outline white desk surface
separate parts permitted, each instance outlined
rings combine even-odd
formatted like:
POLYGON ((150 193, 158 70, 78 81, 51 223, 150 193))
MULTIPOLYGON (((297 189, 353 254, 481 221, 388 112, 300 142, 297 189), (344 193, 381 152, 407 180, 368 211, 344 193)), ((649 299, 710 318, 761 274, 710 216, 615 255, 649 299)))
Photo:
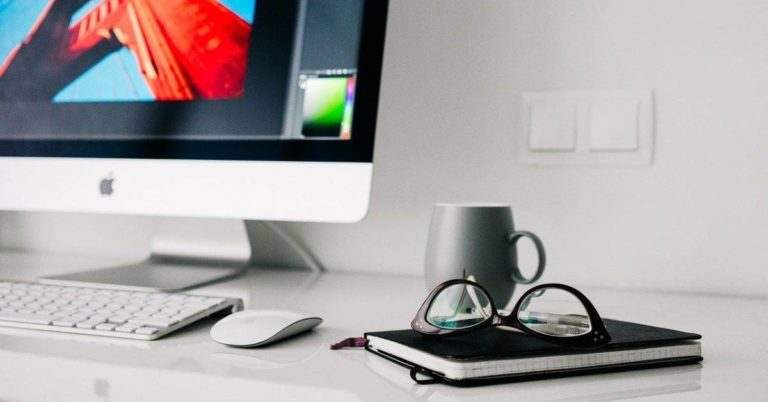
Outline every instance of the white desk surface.
MULTIPOLYGON (((471 388, 456 388, 445 385, 414 385, 406 370, 363 350, 330 351, 329 345, 346 337, 361 336, 366 331, 407 328, 412 317, 427 293, 420 278, 331 273, 315 274, 273 271, 253 271, 238 279, 199 289, 192 293, 241 297, 250 308, 280 307, 305 310, 322 316, 326 321, 312 333, 261 349, 233 349, 212 342, 207 333, 214 320, 205 320, 158 341, 146 342, 0 328, 0 401, 145 401, 149 400, 252 401, 312 400, 331 401, 533 401, 542 400, 601 401, 642 398, 646 400, 768 400, 768 344, 765 340, 768 300, 583 289, 604 317, 617 318, 703 334, 704 364, 696 365, 471 388)), ((108 261, 0 253, 0 278, 27 280, 43 275, 98 267, 108 261)))

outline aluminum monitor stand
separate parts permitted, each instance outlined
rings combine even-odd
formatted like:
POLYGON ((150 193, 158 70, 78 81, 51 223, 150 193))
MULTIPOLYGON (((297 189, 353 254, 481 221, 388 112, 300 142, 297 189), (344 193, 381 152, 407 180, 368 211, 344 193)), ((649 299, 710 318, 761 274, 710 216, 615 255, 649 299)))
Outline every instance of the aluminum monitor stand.
POLYGON ((155 223, 155 229, 152 241, 150 258, 135 264, 40 278, 40 283, 127 290, 178 291, 230 278, 241 274, 248 266, 251 259, 251 245, 244 220, 210 220, 190 218, 158 218, 155 223))

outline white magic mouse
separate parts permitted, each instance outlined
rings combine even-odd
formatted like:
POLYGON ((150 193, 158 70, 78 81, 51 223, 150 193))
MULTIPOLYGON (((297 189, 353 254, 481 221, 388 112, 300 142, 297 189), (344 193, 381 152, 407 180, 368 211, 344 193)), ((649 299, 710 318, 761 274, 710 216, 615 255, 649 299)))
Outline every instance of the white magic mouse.
POLYGON ((228 316, 217 322, 210 331, 210 335, 213 340, 224 345, 239 347, 253 347, 262 346, 308 331, 322 323, 322 319, 314 315, 292 310, 245 310, 228 316))

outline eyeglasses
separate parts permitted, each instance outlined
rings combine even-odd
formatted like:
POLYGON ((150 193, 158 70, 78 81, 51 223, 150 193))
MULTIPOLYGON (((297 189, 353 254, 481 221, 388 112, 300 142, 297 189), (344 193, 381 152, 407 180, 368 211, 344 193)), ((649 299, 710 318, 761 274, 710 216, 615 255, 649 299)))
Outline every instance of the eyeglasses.
POLYGON ((411 322, 411 327, 417 332, 431 336, 445 336, 458 335, 493 326, 505 326, 515 328, 533 336, 558 344, 571 347, 584 348, 598 347, 607 344, 611 339, 597 311, 589 300, 579 291, 569 286, 561 284, 543 284, 528 290, 519 300, 509 315, 500 315, 488 292, 478 283, 463 278, 445 282, 437 286, 429 295, 411 322))

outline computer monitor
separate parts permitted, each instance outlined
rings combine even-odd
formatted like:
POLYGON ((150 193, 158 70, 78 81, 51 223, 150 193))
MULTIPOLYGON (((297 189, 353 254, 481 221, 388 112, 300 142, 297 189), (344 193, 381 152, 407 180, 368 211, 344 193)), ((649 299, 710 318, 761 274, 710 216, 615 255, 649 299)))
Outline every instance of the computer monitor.
POLYGON ((368 208, 387 7, 384 0, 7 0, 0 3, 0 189, 0 209, 249 219, 271 221, 353 222, 364 218, 368 208))

